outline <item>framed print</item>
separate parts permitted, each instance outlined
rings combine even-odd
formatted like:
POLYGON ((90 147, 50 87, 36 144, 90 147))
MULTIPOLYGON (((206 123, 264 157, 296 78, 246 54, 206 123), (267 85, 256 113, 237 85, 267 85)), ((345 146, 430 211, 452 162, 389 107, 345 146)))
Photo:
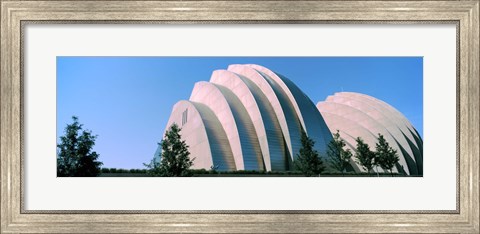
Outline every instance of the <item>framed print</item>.
POLYGON ((160 233, 183 232, 289 233, 402 232, 479 233, 479 1, 88 1, 5 1, 1 0, 1 233, 74 233, 160 233))

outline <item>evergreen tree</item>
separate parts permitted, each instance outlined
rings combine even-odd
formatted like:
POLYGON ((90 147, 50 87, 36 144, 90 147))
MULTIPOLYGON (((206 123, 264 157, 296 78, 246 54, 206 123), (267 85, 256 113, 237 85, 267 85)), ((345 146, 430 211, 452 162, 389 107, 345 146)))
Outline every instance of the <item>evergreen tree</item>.
POLYGON ((62 177, 89 177, 98 176, 100 173, 100 168, 103 163, 98 161, 99 154, 92 150, 95 143, 96 135, 92 135, 92 132, 88 130, 82 130, 83 125, 78 122, 78 117, 72 116, 73 124, 68 124, 65 130, 65 135, 60 137, 61 144, 57 144, 58 151, 57 152, 57 176, 62 177))
POLYGON ((360 164, 369 174, 374 166, 375 153, 371 151, 369 145, 364 142, 360 137, 357 137, 356 140, 357 143, 356 146, 355 156, 359 164, 360 164))
POLYGON ((303 173, 307 177, 319 175, 325 168, 321 159, 317 151, 313 149, 315 142, 307 136, 303 130, 301 136, 301 142, 302 146, 300 150, 294 163, 295 168, 303 173))
POLYGON ((378 143, 376 143, 376 157, 378 164, 379 165, 385 170, 389 170, 393 178, 393 167, 397 164, 399 160, 399 156, 397 155, 397 151, 391 147, 385 139, 383 135, 379 134, 378 135, 378 143))
POLYGON ((346 145, 345 141, 342 138, 341 140, 340 135, 338 129, 337 131, 334 135, 333 133, 333 138, 330 142, 327 147, 327 153, 328 161, 331 167, 336 170, 342 173, 342 176, 350 164, 350 158, 352 157, 352 153, 349 149, 345 150, 344 148, 346 145))
POLYGON ((189 169, 193 164, 195 158, 191 159, 189 158, 190 153, 188 150, 188 145, 181 138, 180 132, 181 130, 175 122, 166 132, 163 141, 159 144, 162 148, 162 152, 160 162, 156 162, 153 160, 148 164, 144 165, 149 169, 147 174, 153 176, 177 177, 182 176, 192 176, 192 173, 189 169))

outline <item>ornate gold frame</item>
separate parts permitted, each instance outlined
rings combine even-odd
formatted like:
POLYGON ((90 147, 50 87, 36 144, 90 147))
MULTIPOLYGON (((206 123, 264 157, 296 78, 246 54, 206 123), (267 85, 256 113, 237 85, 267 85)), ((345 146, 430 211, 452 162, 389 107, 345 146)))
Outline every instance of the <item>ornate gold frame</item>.
POLYGON ((480 79, 479 74, 479 0, 469 1, 184 1, 18 1, 1 0, 1 76, 0 85, 1 125, 0 162, 1 194, 1 224, 0 229, 2 233, 63 233, 67 232, 90 233, 179 232, 279 232, 283 233, 348 232, 392 232, 479 233, 479 154, 479 122, 480 79), (423 22, 438 23, 453 22, 457 24, 459 46, 458 53, 458 86, 457 97, 459 139, 457 143, 460 150, 458 161, 458 207, 456 212, 278 212, 108 212, 26 212, 22 205, 22 106, 21 75, 22 49, 21 45, 22 25, 26 22, 38 22, 43 21, 60 21, 64 23, 81 23, 87 21, 100 21, 114 23, 131 23, 159 21, 166 23, 224 23, 247 22, 321 23, 416 23, 423 22))

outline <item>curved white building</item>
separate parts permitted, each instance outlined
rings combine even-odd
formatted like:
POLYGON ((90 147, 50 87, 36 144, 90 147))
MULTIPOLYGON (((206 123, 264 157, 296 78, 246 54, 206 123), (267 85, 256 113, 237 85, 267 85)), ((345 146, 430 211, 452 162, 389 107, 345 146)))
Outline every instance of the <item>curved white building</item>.
MULTIPOLYGON (((382 134, 390 145, 397 151, 400 157, 400 161, 396 166, 394 171, 399 172, 404 172, 410 175, 423 175, 423 142, 417 131, 413 127, 409 121, 396 109, 384 102, 370 96, 362 94, 349 92, 340 92, 326 98, 326 100, 317 104, 318 109, 324 118, 331 132, 339 131, 341 138, 345 140, 348 148, 354 151, 356 144, 356 138, 361 137, 374 151, 378 133, 382 134)), ((356 160, 352 158, 351 164, 355 170, 362 171, 361 165, 357 165, 356 160)))
MULTIPOLYGON (((189 100, 182 100, 175 104, 167 124, 166 131, 174 122, 182 128, 181 135, 189 147, 190 157, 195 158, 193 168, 198 169, 202 168, 207 169, 214 167, 221 171, 237 170, 278 171, 294 170, 293 164, 301 147, 300 132, 305 131, 308 136, 315 141, 314 147, 326 162, 327 146, 332 139, 332 133, 338 130, 352 152, 356 146, 355 138, 360 137, 374 149, 378 133, 382 134, 389 143, 400 154, 400 160, 394 171, 414 175, 423 175, 423 143, 418 133, 404 116, 388 104, 367 95, 346 92, 338 93, 315 105, 293 82, 281 75, 259 65, 248 64, 246 65, 230 65, 227 70, 216 70, 212 74, 209 82, 202 81, 195 84, 189 100)), ((350 170, 360 172, 364 170, 352 158, 350 170)), ((155 160, 160 161, 160 146, 155 154, 155 160)))
MULTIPOLYGON (((195 159, 193 168, 202 168, 209 169, 213 166, 221 170, 254 170, 279 171, 294 170, 293 163, 301 146, 300 138, 302 130, 315 141, 315 149, 323 156, 326 152, 327 144, 331 141, 332 136, 326 124, 312 101, 292 82, 286 78, 264 67, 256 65, 230 65, 227 70, 220 70, 214 71, 209 82, 202 81, 195 84, 190 99, 180 101, 174 105, 171 115, 166 127, 167 130, 173 123, 177 123, 182 129, 181 133, 183 138, 189 146, 190 156, 195 159)), ((156 151, 156 160, 159 160, 160 150, 156 151)))

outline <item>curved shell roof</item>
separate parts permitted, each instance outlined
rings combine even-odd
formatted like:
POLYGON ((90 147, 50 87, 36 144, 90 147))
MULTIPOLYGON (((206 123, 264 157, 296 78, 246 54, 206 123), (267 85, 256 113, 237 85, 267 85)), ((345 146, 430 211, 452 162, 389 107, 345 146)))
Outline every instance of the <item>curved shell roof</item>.
POLYGON ((185 138, 186 143, 190 146, 191 158, 196 157, 193 168, 202 168, 209 169, 213 166, 221 170, 240 170, 255 170, 278 171, 293 170, 293 162, 300 149, 301 144, 300 137, 303 130, 316 141, 315 149, 323 155, 326 149, 326 145, 332 137, 322 117, 311 100, 292 82, 268 69, 257 65, 230 65, 227 70, 220 70, 214 71, 209 82, 202 81, 195 84, 189 101, 182 101, 174 106, 167 128, 173 123, 177 123, 182 129, 181 136, 198 136, 198 139, 185 138), (204 144, 197 144, 199 138, 203 139, 204 144), (198 125, 202 123, 198 128, 188 127, 192 125, 198 125), (220 152, 226 153, 223 157, 218 156, 220 152), (212 142, 222 143, 212 146, 212 142))
MULTIPOLYGON (((166 130, 175 122, 182 128, 182 137, 190 147, 191 157, 195 159, 193 167, 209 169, 214 167, 218 170, 255 170, 278 171, 293 170, 293 163, 301 147, 300 132, 305 131, 309 137, 315 141, 314 149, 318 151, 322 157, 326 157, 327 144, 332 140, 332 132, 339 130, 341 136, 346 142, 346 147, 353 151, 356 146, 355 138, 360 137, 374 150, 378 134, 382 134, 392 147, 397 150, 400 160, 393 171, 404 172, 411 175, 423 175, 423 141, 411 123, 397 110, 383 101, 364 94, 348 92, 336 93, 316 105, 289 79, 262 66, 251 64, 243 65, 235 64, 230 66, 225 70, 216 70, 212 74, 209 82, 203 81, 195 83, 189 101, 183 100, 174 105, 166 130)), ((349 162, 355 171, 365 170, 353 159, 349 162)), ((156 161, 161 150, 156 151, 156 161)))
POLYGON ((377 134, 383 134, 389 145, 396 149, 400 157, 399 163, 396 167, 396 171, 405 171, 405 173, 412 175, 423 175, 423 156, 422 149, 423 141, 411 124, 399 111, 386 103, 370 96, 363 94, 348 92, 340 92, 326 98, 326 100, 317 104, 318 109, 324 118, 331 132, 339 130, 341 138, 347 142, 347 146, 353 150, 356 145, 355 138, 360 136, 374 151, 377 134))

